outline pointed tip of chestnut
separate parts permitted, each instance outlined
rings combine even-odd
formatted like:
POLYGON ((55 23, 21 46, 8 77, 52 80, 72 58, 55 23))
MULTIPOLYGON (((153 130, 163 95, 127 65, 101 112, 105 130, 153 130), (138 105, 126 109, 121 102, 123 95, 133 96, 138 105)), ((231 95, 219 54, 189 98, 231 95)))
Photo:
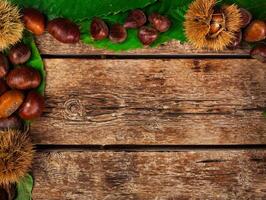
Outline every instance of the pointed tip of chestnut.
POLYGON ((171 26, 171 22, 168 17, 160 15, 159 13, 152 13, 148 18, 149 22, 151 23, 154 28, 160 32, 164 32, 168 31, 171 26))
POLYGON ((118 24, 114 24, 110 29, 109 39, 113 42, 116 43, 120 43, 124 42, 127 38, 127 32, 125 28, 120 24, 116 23, 118 24))
POLYGON ((91 23, 90 28, 90 32, 92 37, 96 40, 102 40, 108 37, 109 33, 109 29, 107 25, 102 19, 98 18, 94 18, 91 23))
POLYGON ((45 107, 45 103, 44 98, 43 96, 34 91, 30 91, 32 92, 29 92, 26 98, 21 106, 19 110, 19 115, 22 119, 27 120, 34 120, 40 117, 43 112, 45 107))
POLYGON ((142 10, 138 9, 131 11, 128 16, 124 25, 125 28, 138 28, 142 26, 147 22, 147 18, 145 14, 142 10))
POLYGON ((11 63, 15 65, 27 63, 26 62, 30 59, 31 55, 31 51, 28 46, 23 43, 19 43, 17 44, 11 48, 8 56, 11 63))
POLYGON ((31 32, 36 35, 41 35, 44 33, 45 29, 45 17, 39 10, 32 8, 27 8, 23 10, 23 20, 26 28, 31 32))

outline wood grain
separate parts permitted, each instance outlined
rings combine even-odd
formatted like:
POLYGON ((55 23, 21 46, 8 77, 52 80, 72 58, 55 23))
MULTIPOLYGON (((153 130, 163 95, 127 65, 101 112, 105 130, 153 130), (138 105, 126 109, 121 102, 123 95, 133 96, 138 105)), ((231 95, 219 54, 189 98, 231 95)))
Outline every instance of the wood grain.
POLYGON ((100 49, 97 49, 89 45, 82 44, 81 42, 77 44, 63 44, 57 41, 52 37, 48 34, 44 34, 44 35, 37 37, 37 43, 40 50, 42 54, 47 55, 79 55, 77 56, 84 55, 200 55, 198 54, 207 55, 229 55, 227 56, 236 55, 244 55, 249 56, 249 48, 244 46, 240 49, 232 50, 226 50, 218 52, 205 50, 199 50, 194 48, 188 44, 180 44, 180 42, 172 41, 162 45, 155 48, 150 48, 148 47, 140 49, 123 52, 117 52, 100 49))
POLYGON ((192 59, 180 59, 148 60, 142 59, 130 60, 46 59, 47 81, 46 95, 47 101, 47 108, 43 117, 38 121, 32 124, 32 135, 34 142, 41 144, 249 144, 266 144, 266 120, 262 115, 262 109, 266 107, 266 65, 255 60, 237 59, 206 60, 192 59))
POLYGON ((126 200, 130 199, 135 200, 186 200, 190 199, 241 200, 252 199, 261 200, 266 198, 266 151, 217 151, 203 152, 199 151, 197 152, 86 152, 79 152, 39 153, 35 162, 33 170, 35 178, 35 187, 33 193, 33 199, 44 200, 77 200, 126 200))

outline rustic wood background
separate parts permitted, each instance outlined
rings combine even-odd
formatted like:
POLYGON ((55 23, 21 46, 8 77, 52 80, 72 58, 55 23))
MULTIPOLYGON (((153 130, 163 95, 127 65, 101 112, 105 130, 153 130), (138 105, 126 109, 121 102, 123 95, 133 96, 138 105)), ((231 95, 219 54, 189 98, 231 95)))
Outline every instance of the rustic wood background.
POLYGON ((155 49, 148 48, 124 53, 109 52, 82 45, 62 45, 47 34, 38 38, 37 42, 43 56, 47 70, 46 107, 45 115, 31 126, 31 133, 38 150, 33 169, 36 184, 33 193, 34 200, 147 200, 220 199, 266 199, 266 118, 261 114, 266 107, 266 65, 250 58, 246 48, 233 51, 216 52, 195 50, 190 45, 171 42, 155 49))

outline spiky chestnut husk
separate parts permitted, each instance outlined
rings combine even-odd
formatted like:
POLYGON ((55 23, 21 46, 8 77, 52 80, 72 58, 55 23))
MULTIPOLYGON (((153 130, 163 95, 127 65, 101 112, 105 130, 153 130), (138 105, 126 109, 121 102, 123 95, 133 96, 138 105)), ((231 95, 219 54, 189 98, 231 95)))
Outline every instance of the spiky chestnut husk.
POLYGON ((190 6, 185 16, 185 20, 184 24, 186 36, 189 42, 197 48, 205 48, 215 50, 222 50, 232 42, 235 38, 235 33, 240 31, 241 26, 242 22, 240 9, 235 5, 229 5, 223 6, 218 10, 215 8, 216 0, 195 0, 190 6), (219 29, 215 30, 213 25, 217 25, 219 29), (220 21, 217 20, 217 14, 219 18, 220 21))
POLYGON ((13 45, 19 41, 22 37, 24 27, 22 22, 21 21, 20 16, 21 18, 18 8, 14 6, 5 0, 1 0, 0 3, 0 50, 2 50, 9 47, 9 46, 13 45))
POLYGON ((11 129, 3 131, 0 131, 0 185, 6 185, 18 182, 20 178, 22 178, 29 170, 31 166, 34 154, 33 145, 27 133, 22 132, 18 130, 11 129))

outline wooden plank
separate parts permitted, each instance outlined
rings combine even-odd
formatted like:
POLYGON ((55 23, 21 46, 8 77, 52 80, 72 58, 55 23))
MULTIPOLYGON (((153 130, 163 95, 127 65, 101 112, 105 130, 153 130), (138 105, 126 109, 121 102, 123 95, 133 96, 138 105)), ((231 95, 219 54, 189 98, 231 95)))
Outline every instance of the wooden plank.
POLYGON ((255 199, 266 199, 266 151, 261 150, 259 151, 217 151, 203 152, 199 151, 193 152, 80 152, 38 153, 33 170, 35 178, 35 187, 33 191, 33 199, 44 200, 56 200, 60 199, 65 200, 128 200, 126 199, 139 200, 154 199, 161 200, 213 199, 220 200, 228 199, 233 200, 255 199))
POLYGON ((207 55, 249 55, 249 48, 243 46, 242 49, 230 50, 226 50, 218 52, 211 51, 205 50, 199 50, 194 48, 188 44, 181 44, 177 41, 172 41, 162 45, 155 48, 146 48, 134 50, 123 52, 116 52, 105 50, 95 48, 90 45, 85 45, 80 42, 79 44, 63 44, 57 41, 52 37, 48 34, 44 34, 44 35, 37 37, 37 44, 40 49, 42 54, 55 55, 113 55, 196 55, 200 54, 207 55))
POLYGON ((169 60, 99 60, 77 59, 47 59, 45 62, 48 76, 46 89, 47 107, 45 114, 41 119, 32 124, 33 141, 40 144, 248 144, 266 144, 266 120, 259 109, 266 107, 266 66, 255 60, 197 60, 193 59, 169 60))

